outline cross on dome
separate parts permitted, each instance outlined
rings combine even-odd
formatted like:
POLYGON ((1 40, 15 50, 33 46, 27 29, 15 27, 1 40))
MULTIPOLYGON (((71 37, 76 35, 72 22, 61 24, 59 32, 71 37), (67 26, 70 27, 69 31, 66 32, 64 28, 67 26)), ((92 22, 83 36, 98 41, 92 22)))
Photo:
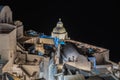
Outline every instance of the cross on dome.
POLYGON ((60 17, 59 20, 57 24, 57 27, 63 27, 63 24, 60 17))

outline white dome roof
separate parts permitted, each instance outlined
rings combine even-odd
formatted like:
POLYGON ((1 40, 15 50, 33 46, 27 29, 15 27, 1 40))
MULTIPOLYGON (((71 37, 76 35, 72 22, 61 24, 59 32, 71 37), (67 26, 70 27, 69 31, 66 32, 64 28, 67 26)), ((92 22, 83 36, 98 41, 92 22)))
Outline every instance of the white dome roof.
POLYGON ((57 33, 57 34, 61 33, 65 33, 66 31, 64 27, 63 28, 63 24, 60 18, 58 22, 57 23, 57 24, 55 28, 53 28, 53 33, 57 33))

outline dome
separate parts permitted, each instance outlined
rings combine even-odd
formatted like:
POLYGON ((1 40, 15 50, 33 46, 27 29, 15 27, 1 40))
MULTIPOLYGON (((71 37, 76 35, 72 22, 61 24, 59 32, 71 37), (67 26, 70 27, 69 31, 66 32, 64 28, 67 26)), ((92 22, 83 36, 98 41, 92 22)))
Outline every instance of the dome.
POLYGON ((53 30, 53 33, 57 33, 57 34, 61 33, 65 33, 66 31, 64 27, 63 28, 63 24, 60 18, 59 21, 58 21, 56 26, 53 30))

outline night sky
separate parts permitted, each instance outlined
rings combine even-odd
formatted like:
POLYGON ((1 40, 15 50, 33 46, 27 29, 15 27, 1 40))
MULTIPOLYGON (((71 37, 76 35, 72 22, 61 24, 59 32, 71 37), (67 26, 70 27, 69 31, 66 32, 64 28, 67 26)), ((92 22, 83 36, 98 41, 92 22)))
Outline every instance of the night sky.
POLYGON ((117 24, 118 21, 116 20, 117 14, 117 12, 116 3, 111 0, 102 0, 104 1, 98 0, 77 0, 79 1, 74 0, 70 1, 71 0, 54 0, 56 1, 48 0, 50 1, 40 0, 0 0, 0 5, 9 5, 13 12, 13 16, 14 20, 20 20, 23 22, 25 30, 33 29, 33 30, 44 33, 48 35, 50 35, 53 28, 54 27, 56 26, 56 22, 57 23, 59 18, 62 18, 62 22, 64 23, 64 27, 65 27, 68 33, 71 38, 72 39, 84 42, 98 46, 106 48, 110 50, 110 59, 116 62, 120 61, 120 51, 119 47, 120 43, 119 35, 119 30, 117 24), (38 2, 41 1, 43 2, 38 2))

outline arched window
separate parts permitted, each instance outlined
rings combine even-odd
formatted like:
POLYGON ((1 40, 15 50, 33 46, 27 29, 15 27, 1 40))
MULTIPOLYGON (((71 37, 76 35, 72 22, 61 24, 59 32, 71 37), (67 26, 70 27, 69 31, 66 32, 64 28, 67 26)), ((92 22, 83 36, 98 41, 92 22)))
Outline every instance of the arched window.
POLYGON ((5 12, 4 18, 4 22, 7 23, 8 22, 7 19, 7 13, 5 12))

